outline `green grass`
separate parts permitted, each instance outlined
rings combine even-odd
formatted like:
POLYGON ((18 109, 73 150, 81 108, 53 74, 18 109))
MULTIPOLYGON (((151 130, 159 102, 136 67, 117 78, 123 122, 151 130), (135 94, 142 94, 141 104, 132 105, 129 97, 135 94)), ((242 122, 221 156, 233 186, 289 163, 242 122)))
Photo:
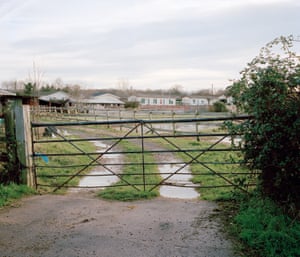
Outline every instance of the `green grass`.
MULTIPOLYGON (((37 184, 48 185, 46 186, 39 186, 39 191, 44 192, 48 192, 53 191, 55 187, 60 185, 68 179, 68 176, 74 174, 83 167, 73 167, 69 168, 63 166, 72 165, 78 165, 87 164, 91 162, 92 160, 86 156, 73 156, 53 156, 49 157, 49 162, 47 163, 40 157, 36 157, 36 164, 44 167, 37 167, 37 184), (68 175, 63 177, 58 176, 53 178, 43 177, 49 175, 55 175, 68 175), (58 168, 54 168, 51 166, 58 166, 58 168)), ((64 142, 60 143, 55 143, 39 144, 35 146, 35 152, 41 153, 45 155, 53 153, 53 154, 80 153, 80 151, 74 148, 71 144, 64 142)), ((76 142, 75 144, 81 149, 86 152, 96 152, 96 146, 90 142, 76 142)), ((74 177, 66 186, 75 186, 79 183, 80 177, 74 177)), ((92 168, 86 168, 81 174, 85 174, 92 168)), ((67 189, 62 189, 58 192, 65 192, 67 189)), ((95 157, 96 155, 92 156, 95 157)))
MULTIPOLYGON (((103 198, 112 200, 131 201, 141 199, 148 199, 153 198, 159 195, 158 189, 155 189, 149 193, 149 189, 153 186, 147 185, 146 186, 144 191, 143 181, 144 179, 141 165, 124 165, 124 167, 121 175, 124 180, 133 185, 137 185, 137 189, 129 185, 125 182, 121 180, 114 185, 118 187, 112 187, 99 191, 99 196, 103 198), (137 174, 135 175, 129 175, 131 174, 137 174)), ((159 175, 146 174, 149 173, 158 172, 156 167, 151 165, 152 166, 145 166, 145 178, 147 184, 156 184, 161 180, 159 175)), ((139 151, 142 149, 140 147, 134 144, 127 141, 122 141, 120 144, 124 152, 133 151, 139 151)), ((142 163, 141 155, 137 154, 125 154, 125 163, 142 163)), ((154 162, 153 156, 149 154, 145 154, 145 162, 154 162)))
POLYGON ((26 195, 29 195, 34 194, 35 191, 25 185, 19 185, 11 183, 12 184, 6 185, 4 185, 0 184, 0 207, 2 207, 9 204, 22 197, 26 195))
MULTIPOLYGON (((211 171, 230 173, 222 176, 233 183, 244 188, 249 180, 249 175, 237 175, 234 173, 249 173, 248 169, 238 164, 233 164, 230 162, 242 162, 243 158, 242 154, 239 152, 206 152, 197 159, 199 162, 212 163, 218 163, 216 164, 206 164, 207 167, 197 163, 195 161, 190 165, 193 176, 192 182, 203 186, 203 188, 198 189, 202 199, 215 201, 216 200, 228 200, 232 198, 235 193, 234 187, 218 187, 221 186, 226 186, 231 185, 221 177, 211 171), (221 164, 228 161, 231 164, 221 164)), ((136 199, 136 196, 128 196, 127 190, 131 191, 133 195, 136 194, 136 190, 129 186, 124 187, 124 182, 119 182, 116 184, 123 187, 119 188, 111 188, 99 193, 100 195, 109 199, 113 198, 117 199, 126 200, 136 199)), ((194 138, 178 138, 170 140, 182 149, 187 149, 191 150, 208 148, 212 143, 207 140, 202 140, 199 142, 194 138)), ((125 166, 124 174, 124 178, 129 181, 133 181, 134 184, 143 182, 137 180, 132 176, 128 176, 125 174, 140 172, 141 168, 133 166, 125 166)), ((174 149, 172 145, 163 140, 154 140, 156 143, 161 144, 168 149, 174 149)), ((124 144, 123 143, 124 151, 137 150, 136 146, 132 145, 128 143, 124 144)), ((192 158, 183 153, 178 153, 178 158, 188 162, 192 158)), ((135 159, 140 157, 128 155, 128 162, 141 162, 141 160, 135 159)), ((230 148, 229 144, 222 143, 213 148, 230 148)), ((196 156, 200 152, 188 152, 192 157, 196 156)), ((147 198, 147 194, 142 193, 141 198, 147 198)), ((147 156, 147 158, 152 158, 152 156, 147 156)), ((148 181, 149 175, 148 174, 147 179, 148 181)))
POLYGON ((299 221, 293 220, 283 214, 279 207, 274 204, 271 200, 263 198, 257 195, 255 195, 250 198, 242 202, 239 210, 233 221, 233 225, 230 226, 234 236, 240 239, 243 244, 243 252, 249 257, 255 256, 262 257, 266 256, 271 257, 293 257, 300 256, 300 225, 299 221))
MULTIPOLYGON (((242 162, 243 158, 242 154, 239 152, 215 151, 213 152, 206 152, 197 158, 197 161, 193 161, 190 165, 193 176, 192 182, 204 187, 198 189, 202 199, 214 201, 219 200, 228 200, 232 198, 235 191, 233 187, 225 187, 231 184, 224 179, 226 179, 235 184, 244 187, 249 180, 249 175, 244 174, 240 175, 234 173, 249 173, 248 169, 239 164, 234 164, 231 162, 242 162), (229 173, 220 176, 215 173, 229 173), (230 164, 222 164, 227 161, 230 164), (203 161, 204 165, 199 164, 203 161)), ((188 150, 203 149, 209 148, 214 143, 203 139, 199 142, 194 138, 188 138, 180 139, 178 138, 174 140, 170 140, 182 149, 188 150)), ((178 153, 177 156, 186 162, 189 162, 192 158, 196 158, 201 152, 197 152, 187 151, 190 156, 184 153, 178 153)), ((212 149, 218 148, 222 149, 231 147, 229 144, 220 143, 212 149)), ((164 146, 169 148, 173 148, 169 143, 163 142, 164 146)))

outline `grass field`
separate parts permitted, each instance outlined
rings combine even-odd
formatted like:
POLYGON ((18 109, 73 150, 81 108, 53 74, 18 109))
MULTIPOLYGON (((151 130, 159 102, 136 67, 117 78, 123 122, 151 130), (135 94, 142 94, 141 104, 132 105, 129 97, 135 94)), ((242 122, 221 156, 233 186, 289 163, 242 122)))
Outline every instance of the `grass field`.
MULTIPOLYGON (((60 185, 66 181, 71 175, 77 172, 83 168, 81 167, 75 167, 73 166, 87 164, 92 161, 89 157, 85 155, 79 156, 52 156, 48 157, 47 154, 61 154, 76 153, 80 153, 80 151, 70 144, 66 142, 56 143, 37 144, 35 147, 35 152, 41 154, 41 156, 36 158, 36 162, 37 184, 39 184, 39 191, 44 192, 49 192, 54 190, 54 188, 60 185), (49 175, 59 175, 54 177, 46 177, 49 175), (46 156, 46 162, 44 157, 42 156, 46 156), (72 167, 67 167, 71 165, 72 167)), ((90 142, 76 142, 76 146, 81 149, 85 152, 95 152, 96 148, 95 145, 90 142)), ((81 178, 77 176, 72 179, 66 186, 76 186, 81 178)), ((87 168, 79 174, 86 174, 91 168, 87 168)), ((63 192, 67 189, 60 189, 60 192, 63 192)))

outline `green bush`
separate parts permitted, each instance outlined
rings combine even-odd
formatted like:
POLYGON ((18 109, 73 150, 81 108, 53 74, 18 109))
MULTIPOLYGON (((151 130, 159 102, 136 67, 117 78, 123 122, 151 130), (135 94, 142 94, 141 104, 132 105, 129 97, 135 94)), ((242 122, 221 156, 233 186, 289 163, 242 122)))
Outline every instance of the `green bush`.
POLYGON ((127 101, 129 102, 125 102, 125 106, 124 106, 126 109, 129 108, 135 109, 139 107, 139 102, 135 101, 127 101))
POLYGON ((296 53, 292 52, 293 37, 286 38, 282 37, 273 41, 263 48, 259 56, 255 58, 248 65, 242 73, 241 79, 234 82, 229 91, 234 98, 239 109, 253 115, 253 119, 244 123, 239 126, 240 132, 244 133, 245 145, 245 158, 252 170, 262 170, 261 176, 262 186, 263 192, 284 207, 292 214, 296 215, 300 207, 300 157, 299 153, 300 145, 300 96, 299 92, 300 82, 300 71, 299 58, 296 53), (283 53, 278 54, 279 46, 283 49, 283 53))
POLYGON ((222 101, 218 101, 214 103, 213 102, 212 111, 215 112, 226 112, 228 111, 226 107, 225 103, 221 102, 222 101))

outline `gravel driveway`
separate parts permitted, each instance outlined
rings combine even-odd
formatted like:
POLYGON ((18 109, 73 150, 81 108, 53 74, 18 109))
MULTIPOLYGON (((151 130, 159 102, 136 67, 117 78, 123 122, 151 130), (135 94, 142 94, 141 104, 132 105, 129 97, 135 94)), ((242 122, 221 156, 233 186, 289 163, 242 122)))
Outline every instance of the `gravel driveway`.
POLYGON ((29 197, 18 202, 15 207, 9 207, 0 210, 0 256, 26 257, 33 256, 66 256, 133 257, 167 257, 184 256, 191 257, 195 256, 204 257, 230 257, 234 256, 231 243, 222 234, 218 220, 214 214, 217 207, 214 203, 198 200, 185 200, 169 199, 160 197, 153 200, 129 202, 114 202, 98 199, 90 192, 81 192, 64 195, 46 195, 29 197))

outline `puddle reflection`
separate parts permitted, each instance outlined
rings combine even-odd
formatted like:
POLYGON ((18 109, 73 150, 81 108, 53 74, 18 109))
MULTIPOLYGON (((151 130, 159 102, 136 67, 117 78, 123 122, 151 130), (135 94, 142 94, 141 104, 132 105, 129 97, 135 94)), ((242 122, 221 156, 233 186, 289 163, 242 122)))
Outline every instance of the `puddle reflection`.
MULTIPOLYGON (((115 174, 120 172, 120 167, 122 166, 111 166, 108 164, 121 163, 122 163, 122 155, 120 154, 105 154, 101 159, 101 163, 107 167, 107 168, 104 167, 100 165, 95 167, 88 175, 90 175, 91 176, 86 176, 81 179, 78 185, 80 187, 85 187, 83 188, 79 188, 79 190, 92 188, 97 187, 103 187, 111 185, 116 182, 119 181, 119 178, 111 172, 108 170, 112 170, 115 174)), ((97 152, 105 152, 110 146, 100 141, 91 141, 97 148, 97 152)))
MULTIPOLYGON (((193 188, 184 187, 166 186, 161 186, 160 189, 160 195, 164 197, 170 198, 189 199, 195 199, 199 197, 201 195, 193 188)), ((174 175, 173 175, 168 179, 164 182, 169 183, 182 185, 189 186, 193 186, 194 184, 190 181, 192 177, 191 173, 188 166, 186 166, 179 171, 174 175)), ((162 177, 166 178, 171 175, 169 174, 163 174, 166 173, 173 173, 180 169, 180 168, 184 164, 172 164, 174 165, 169 164, 165 164, 158 167, 162 177)), ((172 160, 168 160, 171 162, 176 162, 175 158, 172 160)))

